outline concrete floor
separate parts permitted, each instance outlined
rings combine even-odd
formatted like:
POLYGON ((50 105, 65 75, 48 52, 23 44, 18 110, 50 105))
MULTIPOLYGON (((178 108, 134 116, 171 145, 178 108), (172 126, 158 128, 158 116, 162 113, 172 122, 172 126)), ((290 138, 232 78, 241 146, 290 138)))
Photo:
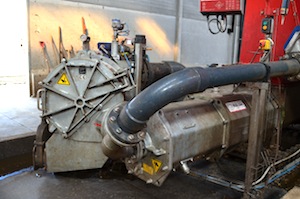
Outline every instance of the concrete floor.
MULTIPOLYGON (((15 173, 0 180, 0 198, 3 199, 50 199, 56 198, 67 199, 80 199, 84 198, 91 199, 107 198, 118 199, 159 199, 163 198, 168 199, 170 198, 175 199, 196 199, 200 198, 211 199, 234 199, 242 197, 242 193, 234 190, 205 181, 205 180, 189 176, 180 172, 172 172, 161 187, 157 187, 140 180, 131 175, 116 173, 112 173, 104 175, 99 175, 99 170, 63 173, 58 174, 48 173, 43 170, 33 171, 31 167, 15 173)), ((280 199, 286 192, 281 189, 273 188, 270 190, 266 190, 263 198, 268 199, 280 199)))
POLYGON ((7 174, 32 165, 32 155, 33 141, 34 143, 36 129, 40 122, 40 116, 41 112, 37 109, 37 105, 36 98, 31 98, 29 95, 29 85, 18 79, 6 79, 0 78, 0 90, 1 94, 0 103, 0 170, 0 176, 7 174))
POLYGON ((0 91, 1 95, 0 102, 0 142, 3 141, 35 134, 36 129, 40 122, 40 118, 39 116, 41 113, 37 108, 36 98, 31 98, 29 95, 29 89, 28 85, 24 83, 16 84, 12 83, 4 84, 0 85, 0 91))
POLYGON ((101 179, 93 174, 91 175, 85 173, 84 177, 64 175, 56 175, 42 171, 37 174, 33 171, 25 171, 25 172, 1 181, 0 182, 0 199, 42 199, 40 198, 47 199, 59 198, 66 199, 80 199, 84 198, 89 199, 109 198, 116 199, 147 199, 174 198, 172 199, 189 198, 218 198, 222 199, 227 198, 240 198, 241 194, 217 185, 213 185, 209 183, 196 180, 179 173, 173 173, 163 185, 162 187, 156 187, 152 185, 149 185, 142 181, 134 178, 115 177, 110 179, 101 179))

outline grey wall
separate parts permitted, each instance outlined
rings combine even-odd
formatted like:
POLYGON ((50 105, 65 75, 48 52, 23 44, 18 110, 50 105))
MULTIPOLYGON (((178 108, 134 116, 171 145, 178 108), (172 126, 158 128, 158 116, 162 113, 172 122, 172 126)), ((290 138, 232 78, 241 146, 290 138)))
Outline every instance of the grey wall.
MULTIPOLYGON (((47 74, 46 66, 41 47, 39 45, 39 41, 45 41, 49 55, 52 60, 54 55, 52 50, 51 35, 58 46, 58 27, 60 26, 63 31, 63 43, 67 50, 72 45, 76 51, 81 49, 81 44, 79 37, 82 33, 81 17, 84 17, 91 39, 91 45, 92 49, 96 49, 98 41, 111 41, 112 36, 111 19, 118 18, 127 23, 130 30, 129 37, 133 38, 135 34, 145 34, 147 39, 147 46, 153 50, 147 52, 151 62, 159 62, 165 60, 174 60, 176 38, 178 5, 179 0, 77 0, 30 0, 29 13, 30 26, 29 30, 30 34, 30 66, 32 74, 47 74)), ((199 11, 199 0, 183 0, 182 24, 180 32, 181 34, 180 62, 187 66, 204 65, 213 63, 228 64, 232 62, 233 34, 222 33, 213 36, 208 30, 206 19, 199 11)))
POLYGON ((99 5, 108 7, 112 7, 117 8, 143 12, 152 13, 165 15, 174 16, 176 15, 177 6, 176 2, 178 1, 176 0, 65 0, 68 1, 73 2, 77 2, 95 5, 99 5))
MULTIPOLYGON (((232 53, 233 35, 229 35, 225 33, 216 35, 212 35, 208 30, 206 17, 201 14, 199 10, 199 0, 183 0, 183 19, 181 33, 182 44, 181 49, 181 61, 183 64, 191 66, 196 65, 204 65, 212 63, 216 63, 227 64, 232 62, 232 53)), ((71 2, 78 2, 109 7, 112 7, 121 9, 119 13, 114 15, 118 15, 123 19, 129 22, 131 20, 140 16, 141 12, 145 15, 154 19, 156 23, 162 27, 168 37, 170 42, 174 45, 175 43, 176 19, 178 11, 179 0, 116 0, 113 1, 109 0, 68 0, 71 2), (129 18, 126 10, 132 11, 133 15, 131 15, 132 19, 129 18)), ((165 57, 158 57, 160 59, 169 59, 173 56, 170 55, 165 57)), ((155 62, 157 57, 153 55, 155 62)))

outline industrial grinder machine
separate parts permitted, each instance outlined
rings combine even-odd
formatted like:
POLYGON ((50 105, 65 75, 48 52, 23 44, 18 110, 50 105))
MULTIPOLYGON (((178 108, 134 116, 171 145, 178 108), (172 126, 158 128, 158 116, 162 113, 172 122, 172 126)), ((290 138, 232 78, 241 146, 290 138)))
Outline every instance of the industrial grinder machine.
MULTIPOLYGON (((274 62, 229 65, 220 67, 185 67, 179 63, 173 62, 150 63, 146 53, 146 35, 136 35, 131 47, 119 41, 124 32, 124 23, 115 18, 112 22, 114 38, 110 44, 100 43, 98 52, 89 48, 89 35, 82 35, 83 49, 70 59, 62 59, 60 64, 41 82, 42 89, 38 91, 38 107, 41 111, 41 123, 38 128, 33 153, 35 169, 43 168, 50 172, 61 172, 101 168, 109 161, 120 161, 124 163, 128 172, 148 183, 161 186, 173 169, 180 168, 189 175, 190 171, 189 162, 199 159, 219 158, 244 144, 249 156, 250 143, 254 141, 257 150, 269 149, 278 145, 277 137, 284 125, 300 122, 297 114, 290 117, 284 108, 285 102, 281 100, 281 92, 269 82, 272 77, 282 77, 297 83, 300 71, 300 52, 294 52, 286 55, 282 60, 274 62), (227 85, 232 88, 229 92, 221 93, 218 88, 227 85), (290 118, 288 122, 284 118, 290 118)), ((299 151, 295 150, 293 154, 288 154, 280 159, 274 159, 264 171, 270 171, 269 167, 275 167, 279 161, 287 163, 276 171, 282 171, 299 165, 299 151)), ((250 187, 256 190, 262 181, 265 184, 265 178, 251 180, 250 187)), ((245 184, 231 184, 231 188, 243 191, 245 184)), ((253 163, 257 164, 262 161, 258 154, 254 154, 253 163)), ((277 174, 273 170, 269 176, 277 174)))

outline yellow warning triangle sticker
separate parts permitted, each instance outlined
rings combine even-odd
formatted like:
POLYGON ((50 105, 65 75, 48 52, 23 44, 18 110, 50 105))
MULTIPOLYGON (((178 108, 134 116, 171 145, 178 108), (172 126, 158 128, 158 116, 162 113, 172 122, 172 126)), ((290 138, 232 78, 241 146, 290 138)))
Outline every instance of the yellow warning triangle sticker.
POLYGON ((144 171, 148 173, 148 174, 153 175, 154 172, 152 167, 145 163, 144 162, 142 166, 143 170, 144 171))
POLYGON ((70 83, 67 77, 66 73, 62 73, 61 77, 60 78, 57 83, 57 84, 66 85, 70 85, 70 83))
POLYGON ((152 163, 155 173, 159 170, 162 164, 162 162, 158 160, 154 159, 152 159, 152 163))

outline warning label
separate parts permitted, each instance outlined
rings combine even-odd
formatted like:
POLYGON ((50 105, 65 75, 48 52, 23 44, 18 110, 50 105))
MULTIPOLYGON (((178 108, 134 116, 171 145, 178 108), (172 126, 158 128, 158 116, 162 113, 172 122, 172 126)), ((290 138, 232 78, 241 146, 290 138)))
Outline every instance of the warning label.
POLYGON ((247 109, 245 104, 240 100, 235 101, 229 102, 228 102, 225 104, 230 112, 233 113, 231 112, 236 112, 240 111, 245 110, 247 109))
POLYGON ((151 175, 153 175, 158 172, 162 165, 162 162, 159 160, 155 159, 151 159, 152 165, 149 165, 145 163, 143 163, 142 167, 145 172, 151 175))
POLYGON ((159 170, 162 164, 162 162, 158 160, 154 159, 152 159, 152 163, 155 173, 159 170))
POLYGON ((70 83, 66 74, 64 73, 63 73, 57 83, 57 84, 64 85, 70 85, 70 83))
POLYGON ((147 172, 148 174, 153 175, 154 172, 152 167, 145 163, 143 163, 143 171, 147 172))

